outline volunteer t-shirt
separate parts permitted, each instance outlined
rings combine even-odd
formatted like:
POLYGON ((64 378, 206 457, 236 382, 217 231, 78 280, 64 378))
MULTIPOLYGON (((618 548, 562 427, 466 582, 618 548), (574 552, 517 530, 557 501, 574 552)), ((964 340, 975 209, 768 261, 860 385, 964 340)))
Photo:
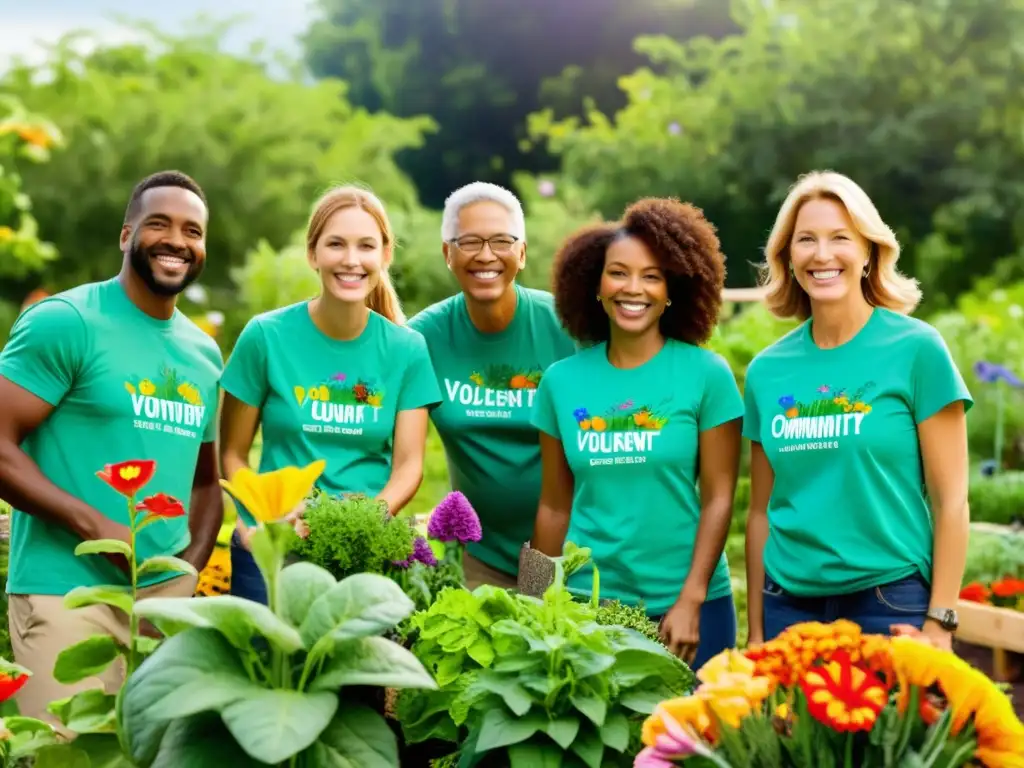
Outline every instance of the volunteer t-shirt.
POLYGON ((855 338, 837 348, 821 349, 813 342, 810 320, 760 353, 749 366, 746 378, 744 436, 761 444, 776 476, 768 508, 769 531, 764 553, 765 570, 783 589, 800 596, 843 594, 877 586, 918 573, 930 582, 932 569, 933 523, 925 488, 917 426, 954 401, 962 401, 968 410, 973 402, 940 334, 923 321, 877 307, 855 338))
MULTIPOLYGON (((132 460, 156 460, 155 477, 140 492, 140 499, 161 492, 177 498, 188 509, 200 444, 215 441, 221 354, 214 340, 178 311, 167 321, 152 318, 131 302, 117 278, 81 286, 33 304, 21 314, 0 357, 0 374, 55 407, 51 415, 24 442, 22 447, 51 482, 116 522, 128 525, 127 501, 95 474, 107 465, 132 460)), ((16 510, 12 518, 8 593, 63 595, 75 587, 127 583, 127 576, 100 555, 75 556, 74 549, 82 541, 70 531, 16 510)), ((138 532, 137 559, 180 553, 190 543, 187 516, 157 521, 138 532)), ((178 575, 168 572, 140 577, 142 584, 152 584, 178 575)))
MULTIPOLYGON (((650 616, 661 616, 676 602, 690 569, 701 508, 699 493, 699 434, 743 416, 743 405, 734 377, 724 360, 712 351, 670 339, 661 351, 645 364, 633 369, 618 369, 607 361, 607 343, 591 347, 550 367, 541 385, 533 421, 539 430, 561 440, 574 480, 574 494, 567 540, 592 549, 593 560, 599 571, 600 597, 635 605, 642 600, 650 616)), ((731 593, 729 569, 723 552, 710 581, 706 600, 721 598, 731 593)), ((569 578, 569 589, 583 595, 591 595, 592 568, 586 567, 569 578)))
POLYGON ((469 553, 493 568, 511 575, 517 574, 519 549, 532 535, 540 493, 540 454, 538 433, 531 420, 540 381, 549 365, 574 353, 575 346, 558 321, 550 293, 516 286, 517 306, 512 322, 500 333, 483 333, 471 322, 462 293, 427 308, 412 319, 409 325, 422 333, 428 345, 442 395, 442 404, 432 411, 433 422, 445 447, 453 488, 462 492, 477 511, 484 532, 481 542, 469 544, 469 553))
POLYGON ((332 496, 349 491, 377 495, 387 483, 391 472, 394 428, 398 412, 435 405, 440 398, 424 339, 417 332, 397 325, 371 310, 365 330, 354 340, 333 340, 318 329, 310 317, 306 301, 256 316, 245 326, 227 363, 222 382, 224 390, 245 404, 261 409, 263 444, 259 472, 269 472, 288 466, 304 466, 323 458, 327 466, 317 485, 332 496))

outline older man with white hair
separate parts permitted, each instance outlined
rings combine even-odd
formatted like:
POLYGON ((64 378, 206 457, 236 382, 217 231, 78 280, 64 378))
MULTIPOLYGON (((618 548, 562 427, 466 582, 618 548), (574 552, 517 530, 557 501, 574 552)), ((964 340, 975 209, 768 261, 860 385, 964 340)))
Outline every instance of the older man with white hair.
POLYGON ((464 493, 479 514, 483 530, 482 541, 470 545, 464 566, 469 587, 485 583, 515 588, 520 547, 531 537, 539 500, 541 473, 539 437, 530 420, 537 386, 547 366, 575 352, 575 346, 558 321, 551 293, 518 286, 516 277, 526 264, 527 242, 522 203, 507 188, 476 181, 455 191, 446 201, 441 230, 443 257, 462 291, 422 311, 408 324, 425 336, 442 393, 442 403, 432 411, 432 419, 444 443, 453 488, 464 493))

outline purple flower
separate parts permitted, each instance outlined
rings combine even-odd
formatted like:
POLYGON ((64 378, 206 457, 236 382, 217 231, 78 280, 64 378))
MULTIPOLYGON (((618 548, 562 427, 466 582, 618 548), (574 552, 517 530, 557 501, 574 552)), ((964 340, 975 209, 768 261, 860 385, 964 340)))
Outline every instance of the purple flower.
POLYGON ((677 136, 682 134, 682 128, 679 123, 674 121, 668 125, 668 131, 670 135, 677 136))
POLYGON ((556 187, 553 181, 545 179, 540 181, 538 184, 538 191, 541 196, 547 198, 553 197, 556 191, 556 187))
POLYGON ((461 492, 455 491, 448 494, 437 506, 431 515, 428 524, 428 536, 442 542, 456 541, 462 543, 478 541, 483 537, 479 518, 466 497, 461 492))
POLYGON ((435 567, 437 564, 437 560, 429 543, 423 536, 417 536, 414 542, 414 547, 410 557, 404 560, 391 563, 396 567, 406 569, 410 567, 413 563, 418 561, 429 567, 435 567))
POLYGON ((1024 384, 1014 373, 1004 366, 984 361, 978 361, 973 368, 974 372, 978 379, 984 383, 995 383, 1002 380, 1013 387, 1019 388, 1024 387, 1024 384))

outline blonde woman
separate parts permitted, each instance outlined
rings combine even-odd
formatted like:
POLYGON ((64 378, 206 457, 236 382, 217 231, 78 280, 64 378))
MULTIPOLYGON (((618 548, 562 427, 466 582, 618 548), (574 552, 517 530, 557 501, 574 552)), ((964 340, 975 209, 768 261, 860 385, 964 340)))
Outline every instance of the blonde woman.
POLYGON ((795 622, 847 619, 874 633, 888 633, 893 624, 911 624, 947 649, 957 625, 956 607, 968 539, 966 413, 973 401, 938 332, 910 315, 922 297, 916 282, 896 271, 900 245, 864 191, 848 177, 832 172, 815 172, 800 178, 783 204, 766 247, 764 271, 767 307, 778 317, 804 320, 798 328, 759 354, 750 365, 746 379, 744 435, 751 440, 751 505, 747 525, 748 617, 751 643, 770 639, 795 622))
MULTIPOLYGON (((405 319, 387 271, 393 257, 394 235, 383 205, 374 195, 357 187, 341 187, 326 193, 315 206, 307 230, 308 264, 321 275, 322 287, 319 297, 256 316, 246 325, 226 366, 221 384, 225 391, 220 434, 222 470, 227 478, 246 466, 257 427, 262 424, 261 472, 325 459, 328 464, 317 485, 327 493, 360 492, 379 498, 396 514, 414 496, 422 477, 429 408, 441 401, 424 337, 404 326, 405 319)), ((249 529, 241 519, 232 541, 232 593, 266 602, 265 586, 248 550, 249 529)))

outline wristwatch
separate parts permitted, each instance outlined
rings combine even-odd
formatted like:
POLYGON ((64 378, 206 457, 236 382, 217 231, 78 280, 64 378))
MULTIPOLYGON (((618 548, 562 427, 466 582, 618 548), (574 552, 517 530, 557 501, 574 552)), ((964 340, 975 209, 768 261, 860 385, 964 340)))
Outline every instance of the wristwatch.
POLYGON ((959 624, 957 611, 952 609, 944 608, 930 608, 927 612, 926 617, 935 621, 945 630, 949 632, 955 632, 958 628, 959 624))

